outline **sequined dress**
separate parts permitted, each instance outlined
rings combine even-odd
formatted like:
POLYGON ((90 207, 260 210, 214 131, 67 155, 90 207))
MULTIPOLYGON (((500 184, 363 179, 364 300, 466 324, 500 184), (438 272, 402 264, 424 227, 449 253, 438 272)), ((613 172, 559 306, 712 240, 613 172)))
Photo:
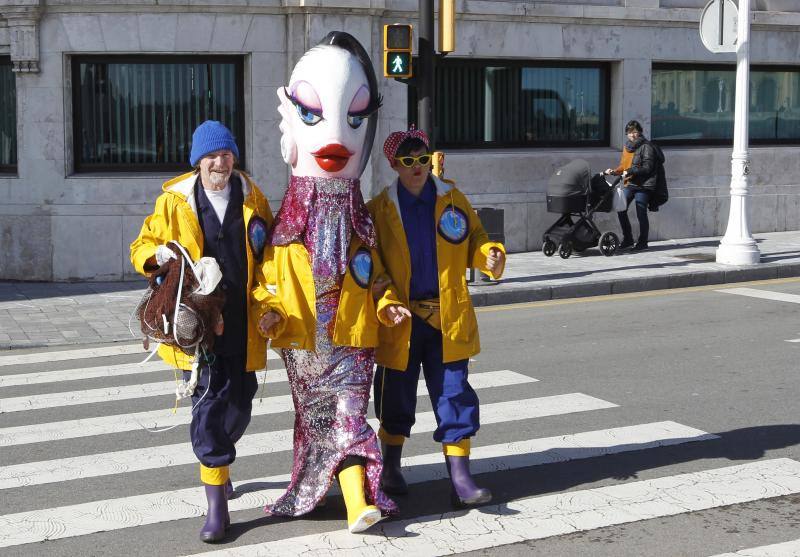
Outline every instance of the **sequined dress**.
POLYGON ((349 455, 364 457, 366 472, 366 500, 386 513, 396 512, 396 505, 379 488, 382 461, 375 433, 366 419, 374 368, 374 350, 334 345, 332 340, 342 281, 347 268, 348 247, 354 229, 360 236, 372 233, 370 240, 374 244, 374 230, 364 207, 357 180, 293 177, 276 221, 272 237, 272 245, 283 245, 301 239, 308 250, 315 283, 317 320, 314 351, 287 349, 282 351, 291 388, 295 410, 294 441, 294 460, 290 484, 286 492, 273 504, 264 508, 269 515, 297 516, 310 512, 327 493, 342 461, 349 455))

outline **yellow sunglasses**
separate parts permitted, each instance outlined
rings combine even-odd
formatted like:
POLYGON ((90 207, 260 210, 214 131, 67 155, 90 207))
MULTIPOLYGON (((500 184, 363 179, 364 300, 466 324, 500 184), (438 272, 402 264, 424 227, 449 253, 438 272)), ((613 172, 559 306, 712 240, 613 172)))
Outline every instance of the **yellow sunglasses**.
POLYGON ((407 168, 412 168, 417 162, 420 166, 424 166, 430 163, 432 156, 429 152, 416 157, 408 156, 399 157, 395 157, 395 160, 399 162, 403 166, 407 168))

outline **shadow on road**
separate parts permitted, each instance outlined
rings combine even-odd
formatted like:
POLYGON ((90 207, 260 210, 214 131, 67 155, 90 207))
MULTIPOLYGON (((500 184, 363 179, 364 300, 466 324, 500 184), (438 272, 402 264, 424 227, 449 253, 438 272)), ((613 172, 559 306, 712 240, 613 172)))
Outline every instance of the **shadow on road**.
MULTIPOLYGON (((557 460, 561 462, 514 468, 514 461, 526 460, 526 455, 514 455, 482 460, 499 471, 477 474, 478 483, 491 489, 494 495, 492 503, 482 508, 481 512, 506 516, 517 513, 508 507, 509 503, 519 499, 556 494, 584 485, 610 479, 637 481, 640 472, 689 462, 724 459, 735 465, 764 458, 768 451, 782 449, 800 444, 800 424, 781 424, 744 428, 718 433, 719 438, 639 450, 635 446, 621 446, 611 449, 627 451, 586 458, 587 454, 608 452, 609 448, 560 448, 539 453, 537 460, 557 460)), ((450 504, 449 480, 438 480, 410 485, 409 495, 395 498, 401 510, 399 520, 432 515, 438 520, 441 513, 454 512, 450 504)), ((346 512, 341 496, 328 497, 327 505, 299 519, 316 522, 329 522, 344 529, 346 512)), ((229 541, 233 541, 254 528, 284 528, 286 522, 297 519, 265 516, 251 521, 233 524, 229 536, 229 541)), ((392 537, 418 535, 406 531, 399 522, 388 520, 371 535, 392 537)), ((730 464, 714 463, 704 468, 716 468, 730 464)), ((425 465, 444 467, 443 461, 440 465, 425 465)))

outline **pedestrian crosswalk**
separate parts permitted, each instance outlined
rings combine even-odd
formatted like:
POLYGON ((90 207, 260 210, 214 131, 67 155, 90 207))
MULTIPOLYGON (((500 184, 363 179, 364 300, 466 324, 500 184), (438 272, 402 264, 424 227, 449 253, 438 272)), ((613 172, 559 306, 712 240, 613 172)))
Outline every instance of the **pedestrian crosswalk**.
MULTIPOLYGON (((191 407, 185 403, 173 415, 174 386, 169 368, 158 362, 136 363, 144 359, 140 345, 112 346, 0 357, 0 500, 13 503, 0 505, 0 548, 12 548, 19 555, 71 554, 100 535, 106 544, 127 532, 146 531, 150 547, 172 543, 171 527, 198 529, 206 500, 197 483, 196 461, 187 436, 191 407), (165 428, 177 426, 162 436, 146 433, 143 428, 165 428), (115 490, 81 489, 111 481, 115 490), (78 380, 81 389, 69 389, 78 380), (114 364, 102 365, 111 356, 114 364)), ((322 554, 361 555, 447 555, 702 510, 800 492, 800 463, 785 457, 765 459, 596 487, 497 501, 476 510, 430 514, 404 509, 403 517, 378 524, 374 536, 352 536, 338 524, 308 522, 300 531, 286 521, 285 535, 263 539, 255 527, 220 549, 204 546, 194 538, 179 552, 172 546, 162 554, 277 555, 322 554)), ((624 405, 580 392, 553 393, 545 381, 534 379, 527 370, 491 369, 478 357, 469 381, 481 395, 481 427, 496 434, 477 437, 471 456, 473 473, 488 475, 686 444, 715 442, 719 436, 669 419, 626 423, 624 405), (535 436, 524 426, 546 419, 581 425, 553 436, 535 436), (600 421, 617 424, 602 428, 585 426, 600 421)), ((254 401, 253 422, 238 445, 233 481, 241 495, 229 502, 234 524, 252 514, 283 492, 289 480, 292 444, 292 403, 285 370, 273 354, 269 371, 258 380, 265 383, 265 394, 254 401)), ((412 451, 402 460, 407 481, 414 487, 447 478, 440 451, 412 451)), ((428 440, 437 425, 432 411, 420 408, 413 433, 428 440)), ((763 553, 735 551, 730 555, 794 555, 798 553, 763 553)), ((417 388, 421 407, 428 395, 423 382, 417 388)), ((774 546, 795 552, 797 541, 774 546)))

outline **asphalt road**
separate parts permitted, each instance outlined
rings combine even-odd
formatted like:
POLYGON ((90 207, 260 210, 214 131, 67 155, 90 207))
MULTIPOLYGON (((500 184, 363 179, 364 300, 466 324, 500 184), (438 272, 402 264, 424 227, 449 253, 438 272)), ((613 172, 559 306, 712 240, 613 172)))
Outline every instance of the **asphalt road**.
MULTIPOLYGON (((173 396, 155 386, 142 391, 139 385, 169 382, 171 371, 141 371, 128 364, 141 360, 139 354, 99 356, 65 360, 62 349, 36 363, 13 362, 27 351, 15 351, 0 362, 0 549, 3 555, 188 555, 219 549, 246 554, 442 554, 598 556, 708 556, 796 540, 800 518, 800 424, 794 360, 800 344, 800 279, 481 308, 478 312, 483 350, 470 367, 481 400, 483 425, 474 442, 473 466, 484 471, 477 478, 496 495, 490 506, 470 512, 451 510, 439 449, 432 440, 427 396, 418 398, 419 430, 405 446, 412 493, 398 500, 403 514, 366 537, 346 535, 342 499, 332 493, 326 507, 298 520, 265 518, 261 500, 279 492, 291 467, 291 452, 285 447, 294 416, 287 406, 288 385, 273 368, 231 473, 239 492, 229 543, 212 547, 197 540, 204 509, 185 424, 165 433, 149 433, 126 417, 134 412, 145 425, 169 423, 173 396)), ((796 546, 774 555, 799 555, 796 546)))

